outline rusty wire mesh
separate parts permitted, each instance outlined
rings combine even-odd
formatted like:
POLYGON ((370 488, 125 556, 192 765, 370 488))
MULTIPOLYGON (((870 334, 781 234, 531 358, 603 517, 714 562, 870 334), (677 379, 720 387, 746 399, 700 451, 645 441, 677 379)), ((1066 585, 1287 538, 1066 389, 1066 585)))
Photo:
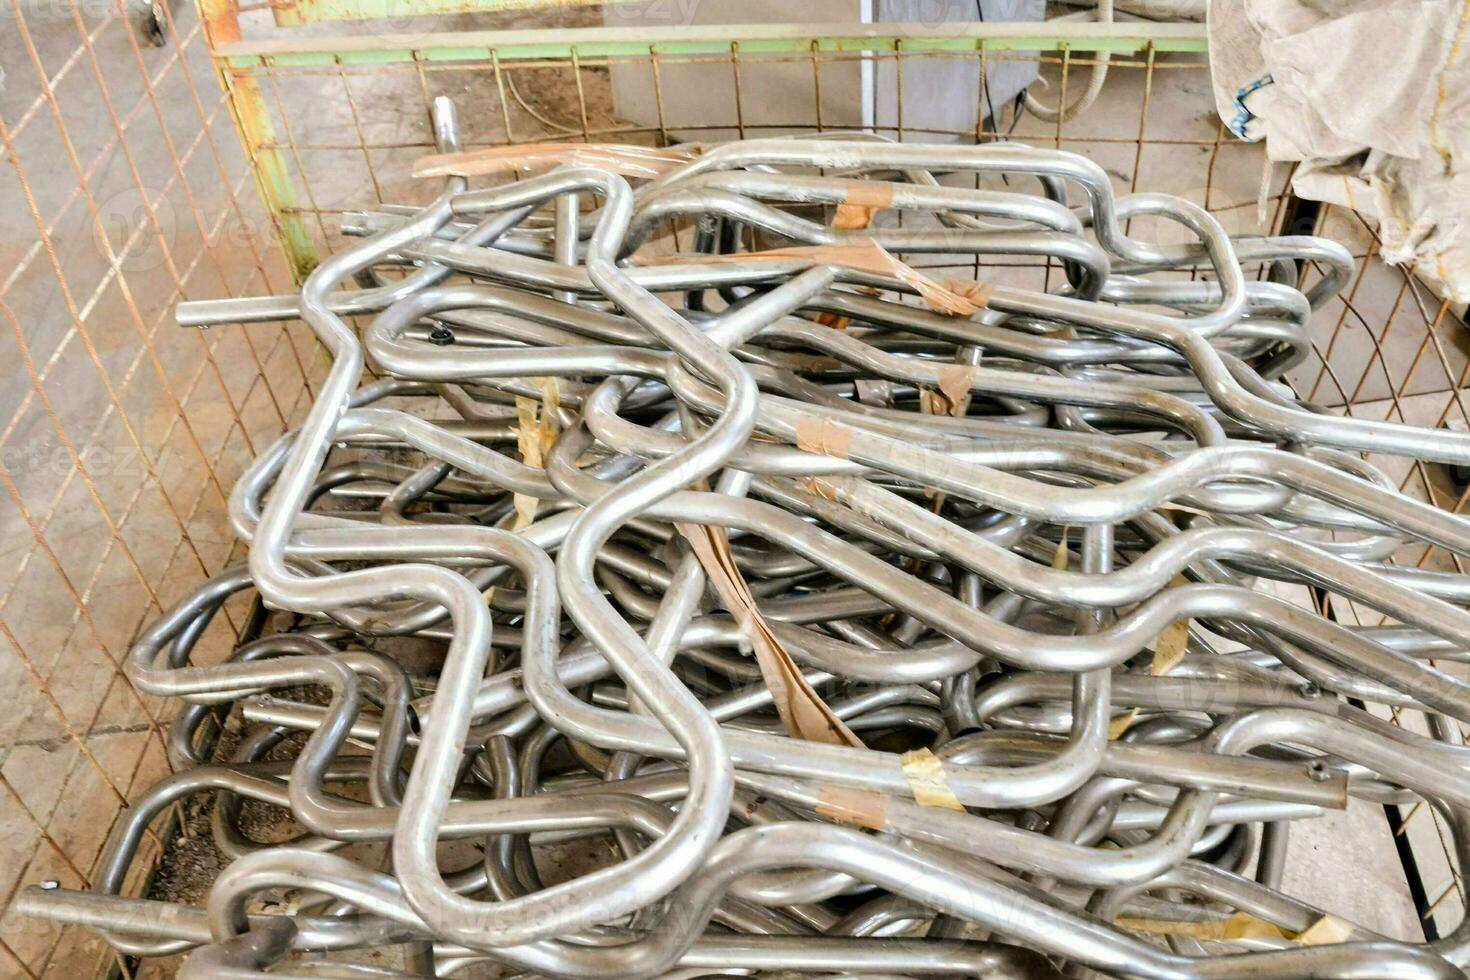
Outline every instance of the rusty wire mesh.
MULTIPOLYGON (((1103 164, 1119 191, 1163 190, 1204 204, 1240 235, 1291 225, 1348 243, 1358 261, 1355 277, 1313 323, 1313 356, 1291 375, 1300 395, 1347 414, 1470 427, 1462 394, 1470 364, 1463 321, 1405 271, 1382 264, 1372 228, 1354 213, 1331 207, 1300 213, 1283 194, 1287 168, 1267 168, 1260 148, 1235 142, 1215 116, 1204 55, 1153 50, 1113 56, 1100 102, 1074 122, 1047 123, 986 99, 985 75, 1000 60, 1036 62, 1054 100, 1082 81, 1095 59, 1084 51, 943 53, 809 51, 761 56, 732 48, 723 55, 537 58, 434 60, 415 56, 369 66, 338 61, 290 67, 268 61, 227 69, 222 92, 196 14, 181 8, 167 19, 165 48, 143 45, 118 7, 90 11, 69 0, 42 9, 11 0, 14 30, 0 40, 10 79, 0 98, 5 262, 0 263, 0 343, 13 345, 0 395, 0 513, 5 523, 0 565, 0 675, 14 702, 0 729, 0 824, 6 833, 0 896, 44 878, 82 887, 120 805, 166 772, 163 705, 130 690, 118 663, 137 627, 191 583, 240 557, 224 517, 224 499, 243 463, 301 414, 323 361, 299 326, 181 332, 168 317, 177 299, 284 292, 292 282, 274 239, 296 222, 318 256, 340 245, 342 209, 424 201, 433 191, 408 175, 415 158, 432 150, 427 108, 434 95, 457 99, 467 147, 559 140, 654 144, 851 128, 849 94, 864 72, 891 68, 897 111, 869 128, 898 140, 1018 140, 1085 153, 1103 164), (977 100, 991 117, 963 130, 914 124, 903 82, 918 60, 960 57, 977 62, 977 100), (231 124, 231 97, 253 82, 275 141, 243 149, 231 124), (252 187, 251 163, 269 153, 284 163, 295 200, 270 214, 252 187), (622 119, 616 89, 643 93, 642 119, 622 119), (681 92, 710 92, 693 114, 681 92)), ((113 956, 92 936, 7 914, 0 921, 0 969, 26 976, 137 975, 141 967, 113 956)), ((1426 929, 1444 933, 1464 915, 1464 888, 1434 814, 1421 806, 1396 816, 1419 872, 1426 929)), ((1467 494, 1449 471, 1379 458, 1408 492, 1459 511, 1467 494)), ((1049 264, 967 264, 974 277, 1044 288, 1060 273, 1049 264)), ((236 604, 206 643, 219 656, 247 625, 250 609, 236 604)), ((1444 568, 1449 557, 1420 548, 1399 559, 1444 568)), ((1362 610, 1338 599, 1333 613, 1354 620, 1362 610)), ((155 826, 155 851, 173 829, 155 826)), ((671 226, 670 244, 690 232, 671 226)))
MULTIPOLYGON (((131 969, 91 933, 17 916, 8 906, 21 884, 49 880, 83 887, 121 805, 167 772, 162 740, 170 709, 130 688, 119 667, 133 634, 192 583, 239 558, 224 517, 226 494, 243 465, 307 405, 314 347, 288 329, 183 333, 170 320, 176 301, 282 289, 289 284, 193 11, 182 7, 162 22, 164 46, 150 44, 123 5, 12 1, 0 31, 0 62, 7 76, 0 92, 0 364, 0 686, 7 703, 0 725, 0 897, 0 975, 78 977, 131 969)), ((241 603, 216 630, 209 649, 222 656, 250 613, 241 603)), ((170 830, 159 825, 148 844, 156 851, 170 830)))

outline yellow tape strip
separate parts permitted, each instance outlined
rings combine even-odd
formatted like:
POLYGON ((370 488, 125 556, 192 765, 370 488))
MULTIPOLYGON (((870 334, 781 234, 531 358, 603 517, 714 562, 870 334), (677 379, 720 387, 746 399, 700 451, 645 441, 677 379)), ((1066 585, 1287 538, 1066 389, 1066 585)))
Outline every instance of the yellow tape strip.
MULTIPOLYGON (((517 445, 524 464, 531 467, 544 468, 545 459, 558 435, 559 395, 559 380, 554 377, 539 378, 542 390, 542 397, 539 403, 533 398, 518 395, 515 399, 517 422, 517 445)), ((513 504, 516 517, 511 527, 514 531, 534 523, 539 500, 531 495, 514 494, 513 504)))
POLYGON ((963 806, 949 787, 943 769, 943 764, 927 747, 902 754, 900 764, 916 801, 922 806, 940 807, 958 811, 965 811, 963 806))
POLYGON ((1063 529, 1050 566, 1056 570, 1066 570, 1069 562, 1068 542, 1070 530, 1070 525, 1066 525, 1063 529))
MULTIPOLYGON (((1187 651, 1190 621, 1186 619, 1171 624, 1163 629, 1155 640, 1150 672, 1152 676, 1164 676, 1182 661, 1187 651)), ((1116 740, 1129 728, 1139 713, 1139 709, 1134 708, 1112 720, 1109 729, 1108 740, 1116 740)), ((1170 585, 1186 584, 1187 580, 1178 575, 1170 585)))
POLYGON ((1329 913, 1319 918, 1313 925, 1294 937, 1294 941, 1304 945, 1328 945, 1347 941, 1352 937, 1354 930, 1352 924, 1329 913))
POLYGON ((1248 939, 1283 939, 1302 945, 1325 945, 1344 942, 1352 937, 1355 929, 1351 924, 1331 914, 1325 914, 1304 931, 1295 933, 1246 912, 1236 912, 1223 918, 1204 921, 1184 921, 1123 917, 1116 918, 1115 924, 1123 928, 1163 935, 1188 937, 1203 941, 1234 941, 1248 939))
POLYGON ((1188 937, 1204 941, 1227 941, 1247 939, 1292 939, 1292 934, 1271 923, 1245 912, 1238 912, 1223 918, 1204 921, 1183 921, 1122 917, 1115 920, 1115 924, 1123 928, 1162 935, 1188 937))
POLYGON ((1113 718, 1109 725, 1107 738, 1110 742, 1119 739, 1133 723, 1139 713, 1139 709, 1135 707, 1113 718))

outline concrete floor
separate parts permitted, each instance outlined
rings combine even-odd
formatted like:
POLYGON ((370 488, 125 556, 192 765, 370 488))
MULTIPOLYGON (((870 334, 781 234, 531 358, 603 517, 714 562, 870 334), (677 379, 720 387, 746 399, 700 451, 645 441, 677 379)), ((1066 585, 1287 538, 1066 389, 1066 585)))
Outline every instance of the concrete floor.
MULTIPOLYGON (((176 299, 280 291, 288 284, 188 7, 176 10, 177 33, 166 48, 136 47, 120 18, 45 0, 25 0, 26 30, 0 30, 0 109, 13 149, 1 177, 0 245, 0 464, 10 491, 0 498, 0 679, 14 706, 0 721, 0 898, 41 879, 76 886, 87 880, 120 799, 133 798, 165 770, 158 737, 172 707, 130 695, 114 666, 139 625, 193 582, 239 555, 223 520, 223 494, 255 450, 298 416, 322 364, 300 330, 271 328, 181 333, 166 318, 176 299), (59 123, 38 78, 53 79, 59 123), (47 231, 48 247, 39 246, 33 207, 47 231), (120 127, 130 154, 115 146, 120 127)), ((405 175, 427 137, 424 93, 455 96, 470 144, 555 135, 545 121, 580 127, 576 80, 565 66, 515 71, 524 104, 501 105, 489 70, 414 74, 333 72, 281 79, 277 129, 301 146, 367 145, 359 151, 299 149, 290 159, 305 205, 323 212, 382 201, 416 201, 431 192, 405 175)), ((1153 69, 1146 119, 1141 114, 1147 67, 1117 62, 1098 106, 1061 132, 1028 116, 1015 125, 1014 138, 1086 153, 1104 165, 1120 190, 1167 190, 1215 208, 1235 234, 1259 233, 1260 150, 1221 141, 1204 70, 1184 56, 1161 56, 1153 69)), ((1402 275, 1370 261, 1346 303, 1324 309, 1312 326, 1323 356, 1302 365, 1292 378, 1326 405, 1353 403, 1355 413, 1401 414, 1432 424, 1443 414, 1470 354, 1459 322, 1442 318, 1424 338, 1436 304, 1405 296, 1402 275)), ((1301 824, 1292 835, 1287 890, 1392 937, 1421 936, 1381 807, 1360 804, 1339 815, 1301 824)), ((8 911, 0 919, 0 975, 79 977, 110 961, 91 934, 22 920, 8 911)), ((589 129, 619 126, 607 71, 593 67, 581 75, 589 129)), ((1431 897, 1451 883, 1427 814, 1409 827, 1426 855, 1431 897)), ((1332 214, 1327 231, 1363 254, 1372 239, 1348 216, 1332 214)), ((1419 493, 1453 496, 1441 473, 1402 472, 1419 493)), ((244 611, 234 607, 205 645, 220 656, 244 611)), ((987 278, 1036 285, 1043 271, 993 268, 987 278)), ((308 215, 310 228, 329 243, 336 236, 332 218, 308 215)), ((567 23, 596 21, 596 11, 580 10, 567 23)), ((648 132, 620 135, 625 142, 651 142, 648 132)), ((1138 234, 1171 235, 1140 220, 1138 234)), ((1271 173, 1269 190, 1278 194, 1285 174, 1271 173)), ((521 27, 520 15, 489 23, 521 27)))

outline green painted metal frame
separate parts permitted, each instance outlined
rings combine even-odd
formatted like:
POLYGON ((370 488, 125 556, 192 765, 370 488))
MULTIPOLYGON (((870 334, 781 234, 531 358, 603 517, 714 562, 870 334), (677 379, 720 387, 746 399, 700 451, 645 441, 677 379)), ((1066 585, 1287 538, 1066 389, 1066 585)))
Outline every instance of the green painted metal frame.
MULTIPOLYGON (((317 262, 314 245, 298 207, 298 196, 281 153, 257 75, 275 68, 399 63, 419 61, 497 63, 568 59, 667 59, 837 53, 906 56, 982 55, 988 52, 1207 52, 1207 41, 1203 24, 1044 22, 1039 23, 841 24, 764 24, 497 31, 428 32, 245 39, 239 32, 237 0, 198 0, 213 58, 232 105, 237 128, 286 259, 296 276, 303 277, 317 262)), ((501 0, 331 0, 343 10, 373 11, 390 4, 407 5, 419 14, 431 9, 423 4, 454 3, 454 11, 501 9, 501 0)))
POLYGON ((560 7, 639 3, 647 0, 277 0, 270 5, 276 24, 283 26, 350 20, 388 19, 484 11, 522 11, 560 7))
POLYGON ((218 51, 241 41, 238 0, 197 0, 204 36, 221 85, 227 94, 232 119, 253 174, 258 191, 288 265, 299 281, 316 265, 316 254, 309 230, 298 208, 298 200, 259 81, 252 74, 233 71, 218 51))
MULTIPOLYGON (((239 40, 221 44, 213 53, 232 67, 431 61, 486 60, 493 53, 500 61, 567 58, 678 56, 828 52, 925 54, 1012 50, 1132 53, 1146 50, 1200 52, 1208 50, 1203 23, 978 22, 929 24, 765 24, 535 30, 391 33, 352 36, 239 40)), ((342 0, 375 3, 382 0, 342 0)))

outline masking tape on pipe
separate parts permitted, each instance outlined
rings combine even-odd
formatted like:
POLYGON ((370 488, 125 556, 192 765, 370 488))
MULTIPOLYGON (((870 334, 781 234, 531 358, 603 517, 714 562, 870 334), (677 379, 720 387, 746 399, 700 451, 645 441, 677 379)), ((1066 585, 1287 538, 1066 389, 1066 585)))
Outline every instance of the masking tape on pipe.
POLYGON ((1123 928, 1161 935, 1194 938, 1203 941, 1234 941, 1248 939, 1291 939, 1292 934, 1278 926, 1247 912, 1237 912, 1223 918, 1200 921, 1183 921, 1162 919, 1119 917, 1114 923, 1123 928))
POLYGON ((1222 918, 1203 921, 1186 921, 1123 917, 1116 918, 1115 924, 1123 928, 1162 935, 1186 937, 1204 941, 1235 941, 1249 939, 1284 939, 1304 946, 1325 945, 1347 941, 1353 934, 1354 930, 1351 924, 1331 914, 1324 914, 1307 929, 1299 933, 1292 932, 1247 912, 1240 911, 1222 918))
POLYGON ((1070 524, 1063 527, 1050 567, 1057 570, 1066 570, 1068 566, 1069 553, 1068 548, 1068 541, 1070 530, 1070 524))
POLYGON ((948 785, 942 763, 927 747, 902 754, 900 764, 916 801, 922 806, 940 807, 958 811, 965 811, 963 806, 948 785))
POLYGON ((1135 707, 1113 718, 1109 725, 1107 736, 1109 741, 1117 741, 1133 723, 1139 713, 1139 709, 1135 707))
POLYGON ((833 502, 839 502, 837 488, 830 482, 820 477, 808 476, 800 479, 799 484, 804 490, 811 494, 833 502))
POLYGON ((1294 941, 1304 945, 1325 945, 1345 942, 1352 937, 1354 930, 1352 924, 1329 913, 1322 916, 1306 930, 1293 937, 1294 941))
MULTIPOLYGON (((525 465, 536 468, 544 468, 545 460, 558 434, 557 420, 559 413, 560 397, 559 382, 556 377, 539 378, 543 396, 539 403, 531 397, 517 395, 515 399, 518 449, 525 465)), ((516 516, 511 529, 519 530, 534 522, 539 503, 536 497, 524 494, 513 494, 513 505, 516 516)))
POLYGON ((1187 648, 1189 633, 1189 620, 1185 619, 1169 625, 1162 630, 1155 642, 1153 658, 1150 673, 1155 676, 1162 676, 1166 674, 1183 659, 1187 648))
MULTIPOLYGON (((529 397, 517 395, 515 401, 517 424, 517 442, 523 465, 541 469, 543 463, 540 446, 538 416, 538 403, 529 397)), ((518 530, 533 523, 538 505, 537 497, 518 493, 513 496, 515 516, 511 529, 518 530)))

